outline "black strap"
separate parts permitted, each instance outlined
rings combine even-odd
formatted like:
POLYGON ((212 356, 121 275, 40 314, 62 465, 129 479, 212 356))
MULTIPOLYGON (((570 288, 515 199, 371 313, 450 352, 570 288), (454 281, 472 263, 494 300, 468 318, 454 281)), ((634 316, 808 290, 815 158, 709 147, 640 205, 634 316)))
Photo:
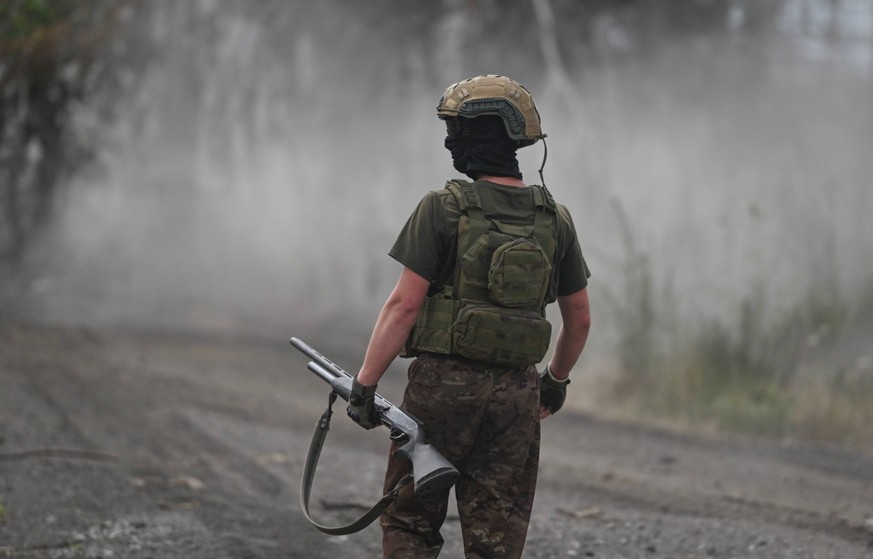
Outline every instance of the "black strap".
POLYGON ((312 517, 309 510, 310 494, 316 468, 329 428, 332 413, 332 406, 338 396, 335 392, 331 392, 327 409, 322 415, 315 429, 307 457, 301 482, 301 507, 306 517, 318 530, 331 535, 346 535, 360 531, 379 517, 397 498, 401 489, 413 480, 412 474, 404 476, 391 491, 384 495, 370 510, 353 522, 345 526, 330 527, 319 524, 312 517))

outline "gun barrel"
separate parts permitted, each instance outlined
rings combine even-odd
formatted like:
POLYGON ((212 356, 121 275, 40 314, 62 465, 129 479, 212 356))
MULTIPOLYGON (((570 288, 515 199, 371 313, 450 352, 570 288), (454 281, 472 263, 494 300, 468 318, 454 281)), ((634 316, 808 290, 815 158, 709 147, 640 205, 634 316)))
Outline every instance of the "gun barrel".
POLYGON ((307 366, 309 370, 313 372, 321 378, 327 383, 332 384, 334 380, 338 377, 317 363, 315 362, 309 362, 307 366))
MULTIPOLYGON (((290 343, 312 360, 326 370, 330 371, 334 377, 339 376, 344 376, 351 377, 351 375, 343 369, 319 352, 298 338, 292 336, 290 343)), ((331 380, 324 378, 329 382, 331 380)))
POLYGON ((351 391, 351 378, 345 375, 336 376, 316 362, 308 362, 308 368, 328 383, 337 394, 347 402, 351 391))

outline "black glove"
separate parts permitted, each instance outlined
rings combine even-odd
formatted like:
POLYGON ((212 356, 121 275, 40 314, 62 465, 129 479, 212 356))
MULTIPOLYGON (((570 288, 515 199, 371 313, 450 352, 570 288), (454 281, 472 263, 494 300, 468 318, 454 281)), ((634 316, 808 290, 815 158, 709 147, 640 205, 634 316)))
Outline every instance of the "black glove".
POLYGON ((361 385, 355 377, 352 381, 352 387, 348 402, 347 415, 354 421, 366 429, 371 429, 381 424, 376 414, 374 399, 376 393, 377 385, 367 386, 361 385))
POLYGON ((567 385, 570 383, 570 379, 558 380, 551 373, 547 365, 545 369, 540 375, 540 405, 553 414, 560 410, 564 403, 566 396, 567 385))

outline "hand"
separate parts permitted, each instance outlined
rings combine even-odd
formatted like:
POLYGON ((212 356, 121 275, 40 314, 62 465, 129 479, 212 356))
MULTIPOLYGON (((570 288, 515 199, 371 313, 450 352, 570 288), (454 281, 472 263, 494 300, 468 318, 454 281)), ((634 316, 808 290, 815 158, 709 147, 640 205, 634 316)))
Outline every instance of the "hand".
POLYGON ((570 382, 569 378, 560 380, 553 376, 547 365, 545 369, 540 375, 540 418, 544 419, 560 410, 564 403, 566 396, 567 386, 570 382))
POLYGON ((355 377, 352 381, 352 388, 349 397, 349 404, 347 408, 347 414, 350 418, 361 426, 366 429, 371 429, 379 425, 380 422, 376 414, 374 399, 377 387, 377 385, 367 386, 360 384, 355 377))

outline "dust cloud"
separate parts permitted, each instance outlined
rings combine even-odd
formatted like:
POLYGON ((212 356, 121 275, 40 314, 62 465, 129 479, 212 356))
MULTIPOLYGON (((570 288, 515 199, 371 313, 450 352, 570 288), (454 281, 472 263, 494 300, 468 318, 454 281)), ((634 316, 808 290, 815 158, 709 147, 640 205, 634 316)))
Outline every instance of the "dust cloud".
MULTIPOLYGON (((628 303, 628 271, 645 262, 654 294, 669 316, 669 328, 680 329, 712 317, 730 317, 753 295, 775 314, 818 292, 839 295, 852 308, 871 292, 873 240, 870 146, 873 142, 870 45, 861 41, 838 49, 814 34, 801 36, 790 3, 773 36, 738 37, 726 33, 667 39, 648 52, 633 50, 618 21, 606 20, 598 57, 567 60, 565 68, 542 67, 535 52, 506 57, 504 37, 472 39, 479 56, 453 56, 441 47, 441 33, 457 32, 457 21, 440 15, 417 40, 413 29, 402 45, 363 12, 333 12, 336 3, 301 6, 162 2, 144 8, 137 33, 147 64, 129 77, 129 95, 116 101, 114 125, 103 132, 97 171, 70 178, 59 221, 31 252, 28 300, 33 314, 57 320, 265 332, 281 337, 325 324, 362 341, 400 269, 385 253, 420 196, 455 176, 433 108, 448 83, 479 73, 504 73, 528 85, 539 105, 549 149, 545 177, 550 190, 573 214, 593 276, 590 290, 596 324, 590 351, 611 352, 615 306, 628 303)), ((525 179, 535 183, 544 148, 539 144, 520 152, 525 179)), ((870 41, 869 17, 858 33, 870 41)))

